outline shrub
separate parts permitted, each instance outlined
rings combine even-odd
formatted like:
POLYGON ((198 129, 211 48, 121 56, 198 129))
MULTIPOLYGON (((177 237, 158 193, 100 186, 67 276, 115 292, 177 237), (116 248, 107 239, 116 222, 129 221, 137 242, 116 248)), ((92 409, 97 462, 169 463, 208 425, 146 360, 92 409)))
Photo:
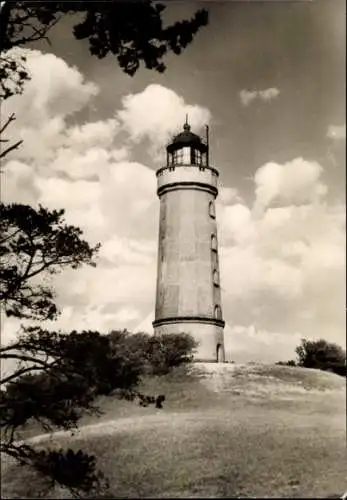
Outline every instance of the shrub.
POLYGON ((301 343, 296 349, 296 353, 298 357, 298 365, 309 368, 314 368, 326 371, 330 371, 342 376, 346 376, 347 372, 346 365, 346 352, 338 345, 334 343, 330 343, 323 339, 320 339, 316 341, 312 341, 302 338, 301 343))
POLYGON ((293 360, 290 360, 286 361, 280 361, 275 363, 276 365, 285 366, 296 366, 296 362, 293 360))
POLYGON ((125 332, 110 332, 111 343, 115 349, 121 349, 129 355, 133 361, 136 360, 138 365, 142 365, 143 373, 156 375, 168 373, 173 368, 192 361, 194 349, 198 346, 196 342, 191 335, 183 333, 177 334, 165 334, 153 336, 142 332, 133 334, 125 332))
POLYGON ((196 342, 191 335, 183 333, 178 334, 165 334, 149 337, 148 342, 147 359, 150 365, 153 374, 164 374, 169 372, 173 368, 192 361, 194 351, 197 346, 196 342))

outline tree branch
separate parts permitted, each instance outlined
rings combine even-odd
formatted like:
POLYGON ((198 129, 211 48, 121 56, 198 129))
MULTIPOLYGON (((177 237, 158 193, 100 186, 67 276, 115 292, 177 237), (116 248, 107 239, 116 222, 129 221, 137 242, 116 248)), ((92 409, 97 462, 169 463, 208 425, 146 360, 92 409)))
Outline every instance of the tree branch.
MULTIPOLYGON (((3 151, 0 151, 0 159, 5 157, 7 154, 16 149, 22 144, 23 140, 21 140, 8 147, 3 151)), ((11 122, 15 120, 16 118, 14 113, 12 113, 8 118, 4 125, 0 128, 0 134, 4 134, 3 133, 7 128, 11 122)), ((1 142, 8 142, 8 140, 6 140, 2 139, 1 142)))
POLYGON ((5 123, 0 129, 0 134, 2 134, 6 129, 10 123, 16 119, 15 117, 15 113, 12 113, 9 117, 7 121, 5 123))
POLYGON ((33 357, 22 354, 21 354, 2 353, 1 356, 2 359, 16 359, 19 361, 26 361, 40 364, 44 367, 47 368, 47 362, 41 360, 33 357))
POLYGON ((36 28, 30 23, 22 23, 21 19, 21 25, 31 28, 35 33, 27 37, 23 37, 16 40, 11 40, 11 48, 14 47, 23 45, 40 40, 46 40, 49 45, 51 45, 50 39, 46 36, 47 32, 57 24, 62 17, 62 15, 58 16, 46 26, 40 30, 36 28))
POLYGON ((21 140, 19 141, 11 146, 10 146, 4 151, 0 153, 0 159, 6 156, 11 151, 16 149, 22 144, 23 140, 21 140))
POLYGON ((33 246, 27 266, 22 276, 20 281, 22 281, 30 278, 29 274, 30 269, 32 266, 33 260, 36 252, 36 248, 34 247, 33 246))
POLYGON ((17 229, 17 230, 12 233, 13 234, 8 235, 5 237, 0 239, 0 244, 2 244, 6 242, 8 240, 12 238, 21 231, 21 229, 17 229))
MULTIPOLYGON (((65 260, 59 260, 59 256, 53 260, 47 262, 39 268, 26 276, 25 279, 30 279, 43 271, 48 268, 55 265, 59 265, 59 266, 63 265, 67 265, 71 264, 75 262, 75 259, 73 258, 65 260)), ((23 279, 22 277, 21 280, 23 279)))
POLYGON ((10 350, 17 349, 21 347, 21 344, 17 342, 16 344, 10 345, 0 348, 0 358, 2 357, 2 353, 6 352, 10 350))
POLYGON ((0 385, 1 385, 5 384, 22 375, 31 371, 41 370, 45 369, 41 366, 31 366, 33 367, 29 367, 21 369, 8 376, 3 379, 0 380, 0 385))

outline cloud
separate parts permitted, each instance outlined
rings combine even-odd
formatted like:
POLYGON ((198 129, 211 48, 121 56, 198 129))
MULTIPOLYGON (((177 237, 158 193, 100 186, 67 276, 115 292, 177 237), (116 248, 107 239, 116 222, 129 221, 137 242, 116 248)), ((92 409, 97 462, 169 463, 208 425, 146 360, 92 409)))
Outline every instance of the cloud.
MULTIPOLYGON (((212 118, 209 111, 195 104, 188 104, 172 90, 159 85, 150 85, 137 94, 125 96, 118 109, 111 109, 107 119, 80 123, 74 114, 89 108, 98 91, 97 87, 84 79, 77 68, 71 68, 64 61, 35 52, 28 52, 28 62, 32 75, 31 85, 20 98, 7 99, 7 112, 17 111, 18 117, 12 128, 13 135, 26 138, 21 150, 12 152, 5 167, 2 200, 45 205, 51 208, 66 208, 66 221, 80 226, 89 242, 102 242, 97 267, 66 271, 55 277, 58 304, 63 312, 52 328, 74 329, 91 328, 104 332, 119 328, 151 328, 155 300, 157 239, 159 202, 156 196, 155 171, 139 161, 135 153, 138 145, 159 151, 165 141, 183 120, 187 111, 194 131, 212 118), (51 74, 45 76, 47 85, 42 96, 41 73, 47 62, 51 74), (156 114, 151 111, 156 102, 156 114)), ((226 329, 226 340, 231 358, 241 361, 256 359, 270 360, 291 358, 300 336, 321 337, 345 344, 345 206, 327 202, 327 187, 322 180, 322 166, 299 156, 283 164, 271 162, 259 167, 254 176, 254 204, 248 205, 233 186, 220 187, 217 210, 219 235, 223 314, 230 327, 226 329)), ((2 331, 2 342, 15 336, 16 322, 5 320, 2 331)))
POLYGON ((294 203, 314 202, 318 200, 326 194, 328 188, 318 180, 323 169, 317 162, 309 161, 300 157, 292 160, 282 165, 274 162, 267 163, 256 171, 254 178, 256 187, 255 192, 257 206, 266 207, 275 201, 285 203, 290 200, 294 203))
POLYGON ((127 238, 121 238, 115 235, 105 242, 100 251, 100 257, 105 259, 117 265, 121 264, 138 265, 150 265, 155 260, 156 254, 156 246, 154 241, 150 240, 143 240, 127 238))
POLYGON ((346 138, 346 124, 342 124, 344 125, 329 125, 327 133, 327 137, 334 140, 338 141, 347 139, 346 138))
POLYGON ((186 114, 188 114, 190 126, 197 131, 210 121, 211 117, 210 113, 206 108, 196 105, 192 105, 186 104, 183 98, 179 96, 173 91, 157 84, 151 84, 143 91, 136 94, 129 94, 122 99, 123 108, 117 114, 117 118, 129 134, 131 141, 138 142, 144 139, 149 139, 151 147, 150 151, 155 154, 162 149, 170 138, 172 134, 178 132, 178 124, 184 124, 186 114), (152 110, 155 102, 155 112, 152 110))
POLYGON ((224 187, 220 187, 217 202, 226 205, 230 204, 233 202, 239 201, 243 201, 241 196, 236 188, 224 187))
POLYGON ((3 102, 1 116, 6 117, 13 111, 16 115, 15 130, 24 142, 20 149, 16 153, 16 158, 35 161, 48 161, 52 158, 55 148, 59 147, 66 134, 65 126, 67 118, 84 108, 89 101, 98 94, 99 90, 93 82, 85 82, 83 76, 77 68, 68 66, 63 60, 50 53, 44 54, 36 50, 16 48, 11 50, 11 55, 15 58, 24 55, 31 79, 25 86, 25 96, 16 95, 3 102))
POLYGON ((268 88, 263 90, 252 90, 250 91, 245 89, 241 90, 239 94, 241 102, 244 106, 248 106, 251 102, 257 99, 266 102, 270 101, 276 98, 281 92, 276 88, 268 88))
POLYGON ((321 180, 322 167, 301 158, 273 168, 271 163, 259 168, 255 175, 255 200, 252 208, 240 203, 221 208, 220 224, 222 233, 220 256, 223 309, 225 318, 230 327, 226 336, 232 360, 237 353, 238 359, 257 359, 273 361, 275 357, 286 359, 294 356, 294 348, 301 337, 322 338, 345 345, 345 206, 341 204, 328 204, 325 198, 326 187, 321 180), (281 200, 281 206, 270 204, 275 200, 281 200), (261 212, 254 209, 262 205, 261 212), (254 327, 250 335, 250 324, 254 327))
POLYGON ((292 335, 285 336, 280 332, 268 331, 264 329, 260 329, 253 323, 246 326, 234 324, 231 328, 228 324, 225 328, 225 340, 226 356, 227 360, 232 360, 237 363, 244 363, 245 360, 257 362, 275 362, 282 360, 295 359, 295 347, 300 344, 301 334, 293 331, 292 335))

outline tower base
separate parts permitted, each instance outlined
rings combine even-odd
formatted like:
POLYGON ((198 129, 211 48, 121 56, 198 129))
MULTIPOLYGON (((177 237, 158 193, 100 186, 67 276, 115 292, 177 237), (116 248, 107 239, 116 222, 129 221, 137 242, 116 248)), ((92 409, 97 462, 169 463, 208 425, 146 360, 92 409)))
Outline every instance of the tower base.
POLYGON ((194 355, 194 362, 225 362, 224 333, 223 334, 224 321, 205 318, 169 318, 167 319, 157 320, 153 322, 154 331, 154 335, 169 334, 175 334, 184 333, 189 334, 197 341, 198 345, 194 355))

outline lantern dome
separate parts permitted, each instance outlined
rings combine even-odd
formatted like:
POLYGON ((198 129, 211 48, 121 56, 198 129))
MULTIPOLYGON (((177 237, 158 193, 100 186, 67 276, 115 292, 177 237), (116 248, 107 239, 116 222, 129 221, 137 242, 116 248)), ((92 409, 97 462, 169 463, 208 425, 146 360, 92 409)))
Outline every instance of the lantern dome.
POLYGON ((207 151, 207 146, 197 134, 193 133, 190 129, 190 125, 186 122, 183 127, 183 131, 174 137, 171 143, 167 147, 167 151, 170 153, 183 147, 193 147, 197 149, 202 153, 207 151))

